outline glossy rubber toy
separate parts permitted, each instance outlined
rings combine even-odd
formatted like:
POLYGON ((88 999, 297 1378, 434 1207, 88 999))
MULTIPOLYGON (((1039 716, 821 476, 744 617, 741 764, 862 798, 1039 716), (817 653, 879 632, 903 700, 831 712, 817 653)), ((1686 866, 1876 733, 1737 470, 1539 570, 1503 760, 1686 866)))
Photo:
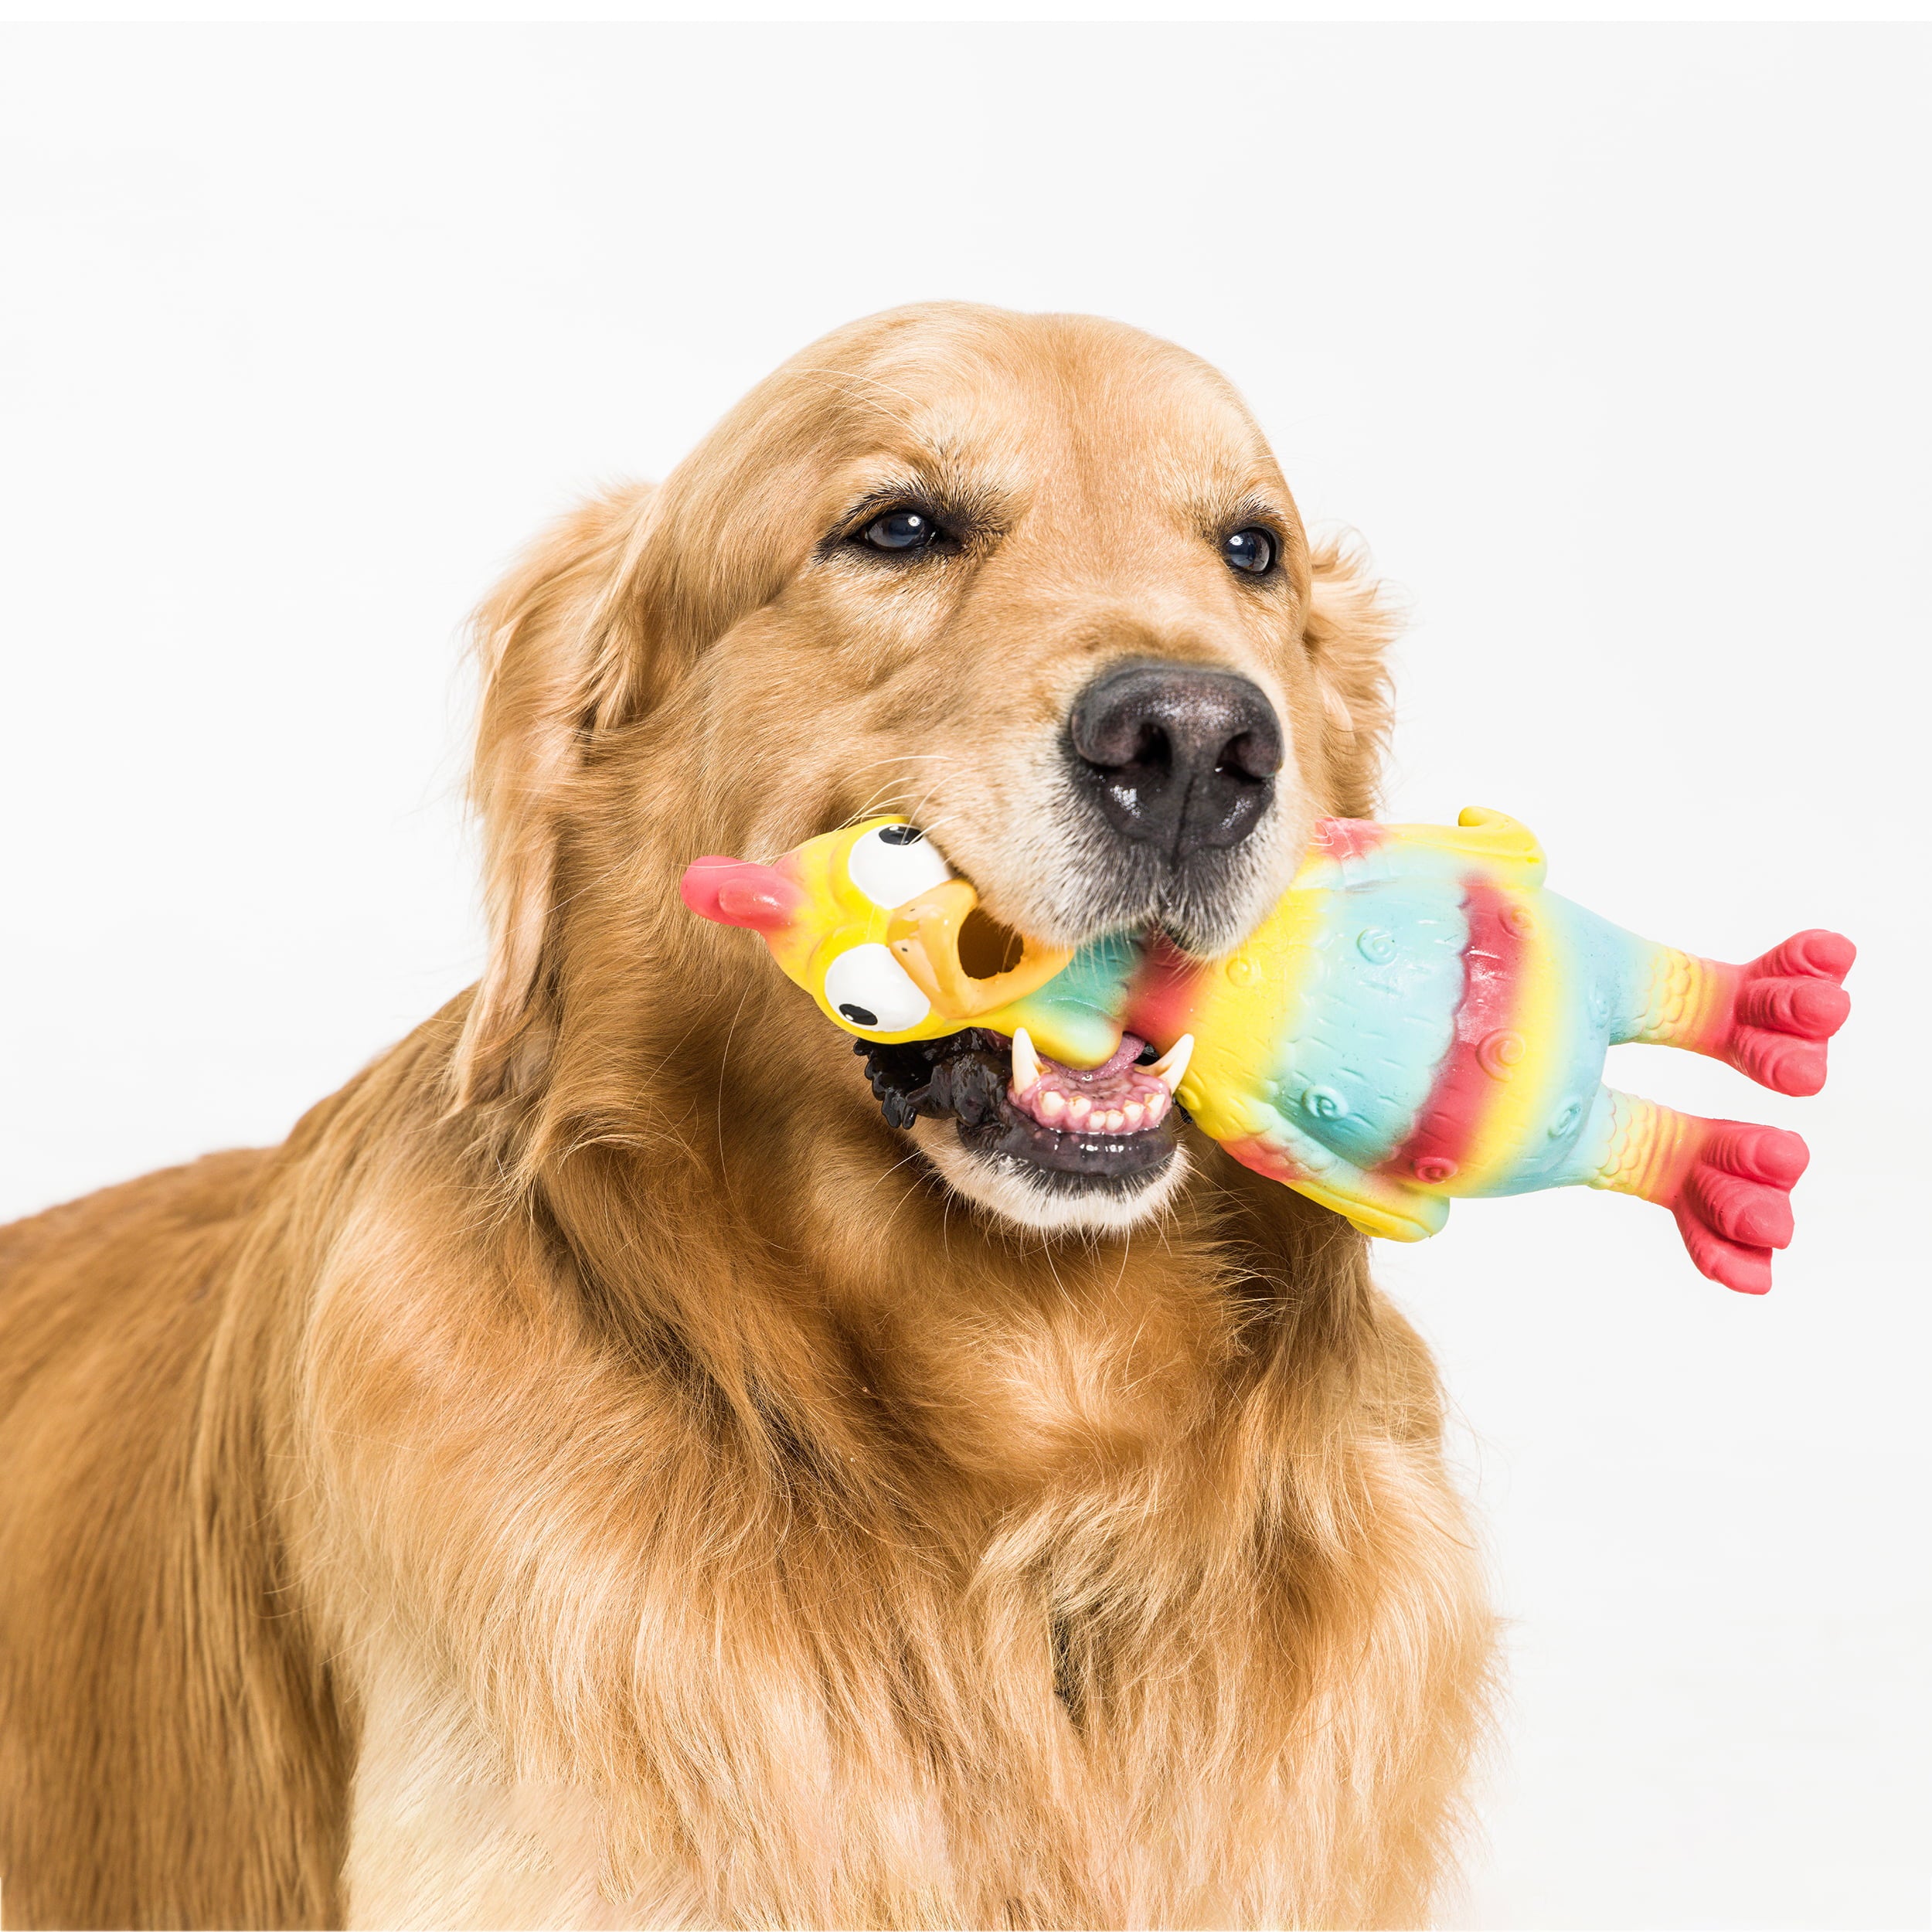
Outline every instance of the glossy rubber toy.
POLYGON ((1243 945, 1210 963, 1187 960, 1159 937, 1113 935, 1069 954, 1018 938, 980 914, 975 891, 903 820, 880 818, 810 841, 771 865, 702 858, 684 876, 685 903, 706 918, 760 931, 779 964, 842 1029, 868 1042, 916 1042, 981 1026, 1016 1038, 1014 1100, 1025 1101, 1043 1053, 1074 1069, 1115 1060, 1125 1033, 1151 1044, 1192 1121, 1237 1159, 1336 1211, 1368 1234, 1417 1240, 1441 1228, 1451 1199, 1580 1184, 1636 1195, 1672 1210, 1696 1266, 1733 1289, 1760 1294, 1770 1286, 1770 1253, 1791 1238, 1789 1192, 1809 1158, 1799 1136, 1772 1127, 1684 1115, 1600 1083, 1607 1048, 1623 1041, 1668 1044, 1721 1059, 1775 1091, 1809 1095, 1825 1083, 1827 1040, 1845 1021, 1852 943, 1826 930, 1801 932, 1746 966, 1717 964, 1638 937, 1543 889, 1544 855, 1527 829, 1498 812, 1468 809, 1454 828, 1327 819, 1283 899, 1243 945))

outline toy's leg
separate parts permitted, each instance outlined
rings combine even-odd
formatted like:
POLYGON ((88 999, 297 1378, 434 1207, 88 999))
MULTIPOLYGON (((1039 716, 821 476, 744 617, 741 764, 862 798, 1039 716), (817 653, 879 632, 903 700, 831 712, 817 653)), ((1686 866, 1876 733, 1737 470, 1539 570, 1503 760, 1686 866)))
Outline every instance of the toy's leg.
POLYGON ((1762 1294, 1771 1285, 1771 1250, 1788 1245, 1794 1230, 1788 1192, 1808 1164, 1808 1151, 1799 1135, 1767 1126, 1689 1116, 1640 1098, 1600 1088, 1570 1177, 1596 1187, 1631 1194, 1670 1209, 1692 1260, 1703 1274, 1740 1292, 1762 1294))
POLYGON ((1749 964, 1736 966, 1709 961, 1663 946, 1652 948, 1637 995, 1637 1009, 1618 1030, 1620 1039, 1679 1046, 1721 1059, 1770 1089, 1791 1094, 1809 1095, 1821 1089, 1827 1073, 1827 1041, 1844 1024, 1850 1002, 1840 983, 1856 957, 1852 942, 1828 930, 1814 930, 1797 934, 1749 964))

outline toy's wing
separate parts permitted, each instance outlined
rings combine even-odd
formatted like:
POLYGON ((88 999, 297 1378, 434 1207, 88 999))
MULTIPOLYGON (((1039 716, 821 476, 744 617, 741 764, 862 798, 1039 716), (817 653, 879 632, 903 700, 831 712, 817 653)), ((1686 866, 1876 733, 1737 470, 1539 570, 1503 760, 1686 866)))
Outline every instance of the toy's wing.
MULTIPOLYGON (((1243 1108, 1244 1131, 1214 1136, 1232 1156, 1251 1168, 1295 1189, 1344 1217, 1365 1234, 1403 1241, 1420 1241, 1440 1231, 1447 1217, 1449 1202, 1440 1195, 1381 1174, 1364 1171, 1309 1135, 1270 1104, 1250 1101, 1243 1108)), ((1200 1100, 1184 1080, 1179 1097, 1193 1111, 1200 1100)))
POLYGON ((1346 1218, 1359 1232, 1372 1236, 1406 1242, 1423 1240, 1439 1232, 1447 1218, 1449 1203, 1446 1199, 1349 1168, 1344 1174, 1327 1175, 1319 1181, 1305 1179, 1288 1182, 1295 1190, 1346 1218))

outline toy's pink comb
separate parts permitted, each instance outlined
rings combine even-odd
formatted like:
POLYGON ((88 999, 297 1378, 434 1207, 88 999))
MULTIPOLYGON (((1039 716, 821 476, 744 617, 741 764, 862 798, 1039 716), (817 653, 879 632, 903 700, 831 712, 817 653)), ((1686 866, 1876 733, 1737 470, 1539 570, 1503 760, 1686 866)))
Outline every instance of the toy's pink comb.
POLYGON ((680 881, 680 895, 689 910, 713 922, 752 929, 767 934, 782 930, 793 920, 807 896, 797 880, 777 867, 722 856, 704 856, 689 865, 680 881))

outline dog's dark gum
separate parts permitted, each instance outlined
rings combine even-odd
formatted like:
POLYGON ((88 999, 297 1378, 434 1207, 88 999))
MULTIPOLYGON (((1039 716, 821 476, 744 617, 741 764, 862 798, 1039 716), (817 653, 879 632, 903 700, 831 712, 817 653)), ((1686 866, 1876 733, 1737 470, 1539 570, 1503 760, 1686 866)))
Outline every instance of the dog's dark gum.
POLYGON ((888 1124, 903 1129, 920 1117, 954 1119, 961 1145, 987 1160, 1028 1169, 1040 1183, 1056 1192, 1108 1192, 1144 1185, 1169 1163, 1177 1147, 1178 1105, 1159 1124, 1134 1134, 1097 1134, 1059 1130, 1039 1124, 1012 1107, 1007 1097, 1011 1077, 1011 1043, 986 1029, 971 1029, 933 1041, 896 1046, 855 1042, 855 1051, 866 1058, 868 1078, 888 1124))

